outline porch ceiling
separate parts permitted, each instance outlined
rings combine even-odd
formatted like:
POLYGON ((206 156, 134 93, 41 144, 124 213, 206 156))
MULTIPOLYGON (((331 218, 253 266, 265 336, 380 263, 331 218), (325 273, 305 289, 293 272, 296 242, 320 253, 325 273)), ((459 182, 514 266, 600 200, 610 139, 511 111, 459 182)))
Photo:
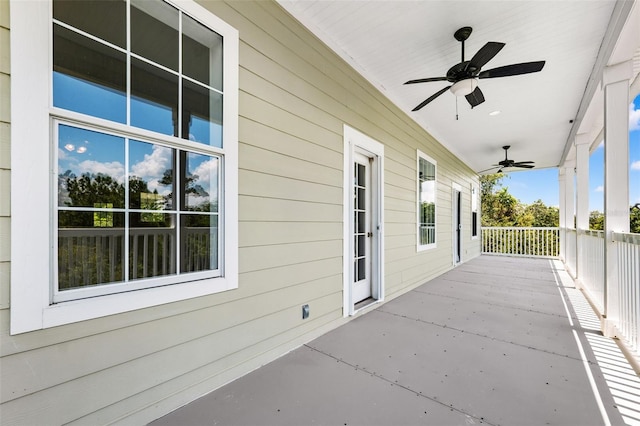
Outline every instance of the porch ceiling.
POLYGON ((588 87, 600 63, 606 65, 612 52, 601 52, 601 47, 615 46, 623 25, 611 29, 621 5, 612 0, 594 1, 374 1, 278 0, 283 7, 361 73, 391 100, 476 172, 485 170, 504 158, 503 145, 510 145, 509 158, 517 161, 534 160, 537 168, 557 167, 563 161, 589 102, 582 99, 586 93, 591 98, 588 87), (473 32, 465 44, 465 59, 469 60, 487 41, 505 42, 506 46, 482 69, 489 69, 514 63, 546 60, 546 66, 538 73, 479 81, 487 101, 471 110, 464 97, 457 98, 459 119, 456 121, 456 98, 448 91, 416 113, 410 110, 449 83, 439 82, 403 85, 409 79, 444 76, 449 68, 461 60, 461 47, 452 34, 462 26, 472 26, 473 32), (491 111, 501 111, 500 115, 490 116, 491 111))

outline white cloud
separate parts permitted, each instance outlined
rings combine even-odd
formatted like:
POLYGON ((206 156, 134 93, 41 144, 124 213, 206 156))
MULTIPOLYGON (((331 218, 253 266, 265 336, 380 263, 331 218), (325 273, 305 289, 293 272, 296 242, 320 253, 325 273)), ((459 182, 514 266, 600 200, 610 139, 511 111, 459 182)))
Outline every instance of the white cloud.
MULTIPOLYGON (((217 182, 218 167, 218 163, 217 159, 212 158, 199 164, 193 172, 193 174, 198 176, 198 180, 193 183, 200 185, 208 192, 210 192, 211 184, 217 182)), ((214 199, 216 194, 211 194, 214 199)))
POLYGON ((131 170, 131 174, 140 178, 148 182, 151 190, 156 189, 151 187, 153 183, 157 187, 157 180, 162 177, 162 176, 167 169, 171 168, 172 149, 163 147, 158 145, 153 145, 152 152, 151 154, 145 154, 143 160, 132 165, 131 170))
POLYGON ((597 192, 604 192, 604 186, 602 185, 600 185, 596 187, 594 191, 597 192))
POLYGON ((635 131, 640 130, 640 109, 635 109, 635 105, 632 102, 629 106, 629 131, 635 131))
POLYGON ((79 175, 86 173, 96 174, 101 173, 110 176, 119 183, 124 183, 124 165, 121 163, 116 161, 110 162, 102 162, 91 160, 86 160, 78 164, 78 168, 77 170, 79 175))
POLYGON ((631 170, 635 170, 640 171, 640 160, 639 160, 631 163, 631 167, 630 165, 631 170))

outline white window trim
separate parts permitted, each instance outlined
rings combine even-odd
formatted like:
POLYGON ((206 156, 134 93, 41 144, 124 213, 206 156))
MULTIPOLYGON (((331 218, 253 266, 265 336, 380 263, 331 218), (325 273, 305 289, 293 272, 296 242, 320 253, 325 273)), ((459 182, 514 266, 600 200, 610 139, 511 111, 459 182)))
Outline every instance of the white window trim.
POLYGON ((416 247, 418 252, 437 248, 437 234, 438 228, 437 224, 438 212, 438 198, 437 194, 438 180, 438 170, 437 161, 419 150, 417 150, 416 167, 416 247), (419 176, 420 164, 420 159, 426 160, 434 165, 435 169, 435 186, 436 190, 435 197, 435 221, 436 219, 435 228, 434 243, 428 244, 421 244, 420 241, 420 180, 419 176))
POLYGON ((176 6, 222 35, 224 39, 223 135, 225 144, 223 181, 220 188, 224 198, 222 217, 224 229, 223 277, 209 279, 66 302, 54 305, 50 304, 50 285, 53 272, 52 245, 54 241, 51 211, 54 207, 50 184, 54 171, 50 158, 51 134, 50 121, 56 110, 51 107, 52 53, 50 48, 52 33, 52 5, 50 1, 24 1, 12 0, 10 6, 11 38, 11 149, 12 176, 11 197, 11 335, 125 312, 216 293, 238 287, 238 59, 239 40, 238 31, 191 0, 180 1, 176 6))

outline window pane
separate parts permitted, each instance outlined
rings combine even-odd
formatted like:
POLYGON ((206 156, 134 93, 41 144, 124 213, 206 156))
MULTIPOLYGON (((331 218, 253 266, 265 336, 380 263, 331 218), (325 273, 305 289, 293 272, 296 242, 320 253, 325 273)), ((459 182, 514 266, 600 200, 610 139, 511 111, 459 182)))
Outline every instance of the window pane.
POLYGON ((122 48, 126 48, 126 2, 121 0, 94 0, 90 1, 80 0, 54 0, 53 5, 53 14, 54 18, 118 46, 122 48))
POLYGON ((178 136, 177 122, 178 100, 178 77, 149 64, 132 58, 131 63, 132 67, 131 74, 131 125, 164 134, 178 136))
POLYGON ((54 25, 54 44, 53 105, 62 108, 122 123, 126 123, 126 55, 113 49, 57 25, 54 25))
MULTIPOLYGON (((175 150, 173 149, 154 144, 131 140, 129 144, 129 206, 134 209, 157 210, 173 210, 173 193, 175 162, 175 150)), ((148 216, 150 221, 154 216, 150 212, 148 216)))
POLYGON ((104 211, 58 211, 58 287, 60 291, 69 289, 123 281, 124 226, 124 213, 104 211))
POLYGON ((131 48, 132 52, 178 72, 178 64, 179 56, 178 51, 179 37, 177 29, 179 16, 177 10, 166 3, 157 1, 153 2, 145 0, 132 0, 131 5, 131 48))
POLYGON ((190 215, 181 215, 181 227, 180 231, 181 239, 181 272, 192 272, 218 269, 218 215, 190 215))
POLYGON ((435 165, 420 157, 419 162, 419 186, 420 190, 419 199, 419 215, 420 219, 419 228, 419 241, 421 245, 435 244, 435 208, 436 194, 435 165))
POLYGON ((176 270, 176 214, 152 212, 138 212, 130 214, 129 245, 129 279, 131 280, 175 274, 176 270))
POLYGON ((58 125, 58 205, 70 207, 100 207, 108 205, 114 208, 123 208, 125 199, 124 176, 124 138, 64 125, 58 125))
POLYGON ((222 37, 218 34, 202 25, 186 15, 183 15, 183 29, 182 43, 183 67, 182 72, 186 75, 218 90, 222 90, 222 37))
POLYGON ((182 152, 182 165, 181 169, 183 173, 181 177, 183 198, 183 210, 207 212, 218 212, 218 176, 219 158, 200 154, 182 152))
POLYGON ((202 143, 211 146, 222 147, 222 95, 218 93, 186 80, 183 80, 183 138, 202 143))

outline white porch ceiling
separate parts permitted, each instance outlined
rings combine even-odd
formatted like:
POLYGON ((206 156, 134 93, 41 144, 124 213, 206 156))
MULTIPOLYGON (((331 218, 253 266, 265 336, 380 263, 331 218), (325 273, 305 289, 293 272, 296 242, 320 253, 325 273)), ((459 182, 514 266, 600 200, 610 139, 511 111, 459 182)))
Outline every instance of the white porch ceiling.
POLYGON ((432 1, 278 0, 281 5, 450 150, 478 173, 504 158, 503 145, 510 145, 509 158, 517 161, 534 160, 537 168, 555 167, 560 164, 576 118, 603 44, 616 4, 614 0, 580 1, 545 1, 535 0, 513 1, 458 0, 432 1), (473 27, 473 32, 465 44, 465 59, 469 60, 488 40, 507 44, 482 70, 515 63, 545 60, 546 64, 542 72, 517 76, 479 80, 486 101, 472 110, 464 97, 457 98, 459 119, 456 121, 456 97, 448 91, 417 112, 410 112, 414 107, 437 91, 449 85, 447 81, 407 85, 402 84, 411 79, 444 76, 449 68, 461 61, 461 44, 453 38, 454 31, 465 26, 473 27), (489 116, 495 110, 502 111, 499 115, 489 116))

